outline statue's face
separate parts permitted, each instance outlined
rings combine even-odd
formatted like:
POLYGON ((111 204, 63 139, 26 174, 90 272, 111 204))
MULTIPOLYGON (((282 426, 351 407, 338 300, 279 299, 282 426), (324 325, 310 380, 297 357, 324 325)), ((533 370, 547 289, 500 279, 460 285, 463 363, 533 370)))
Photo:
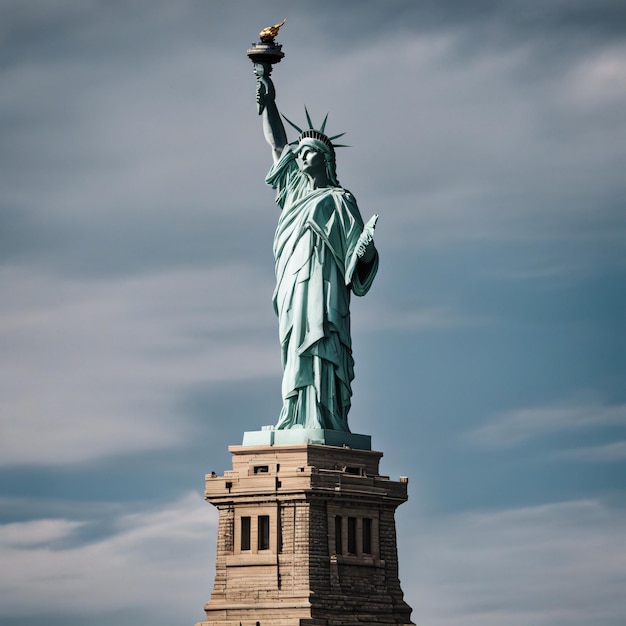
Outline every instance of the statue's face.
POLYGON ((324 154, 320 151, 310 146, 306 145, 299 149, 298 154, 299 166, 302 171, 313 175, 316 173, 325 171, 325 163, 324 154))

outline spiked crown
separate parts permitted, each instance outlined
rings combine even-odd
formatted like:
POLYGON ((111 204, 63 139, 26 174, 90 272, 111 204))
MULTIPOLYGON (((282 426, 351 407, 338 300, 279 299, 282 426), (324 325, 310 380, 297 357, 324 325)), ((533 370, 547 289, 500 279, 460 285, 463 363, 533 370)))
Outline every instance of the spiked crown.
POLYGON ((303 139, 308 138, 317 139, 327 146, 327 147, 334 160, 335 151, 334 149, 338 147, 348 147, 343 144, 334 144, 333 140, 342 136, 346 133, 341 133, 330 137, 325 134, 325 128, 328 117, 327 113, 318 131, 314 126, 309 113, 305 106, 305 112, 308 124, 308 129, 304 130, 289 120, 286 116, 282 115, 285 120, 297 131, 300 133, 296 141, 290 143, 290 145, 298 145, 303 139))

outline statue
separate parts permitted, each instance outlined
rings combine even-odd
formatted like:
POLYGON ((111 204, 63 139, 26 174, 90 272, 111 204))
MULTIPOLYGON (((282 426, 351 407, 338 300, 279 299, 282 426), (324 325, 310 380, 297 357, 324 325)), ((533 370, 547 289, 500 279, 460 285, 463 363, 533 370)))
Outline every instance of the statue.
POLYGON ((281 210, 274 241, 276 281, 273 303, 278 318, 283 370, 282 390, 283 406, 275 429, 307 428, 349 432, 348 415, 351 402, 351 383, 354 377, 354 362, 352 357, 349 308, 351 293, 361 297, 368 292, 378 269, 378 255, 372 239, 377 216, 364 226, 355 198, 349 191, 340 186, 336 172, 334 140, 342 135, 330 137, 325 134, 327 115, 319 129, 315 128, 306 109, 308 128, 303 130, 285 118, 299 133, 297 140, 290 145, 275 100, 275 88, 270 76, 273 63, 279 62, 284 55, 273 39, 282 24, 262 30, 261 41, 248 50, 257 79, 257 107, 263 121, 264 136, 271 148, 274 163, 265 180, 277 191, 276 201, 281 210))

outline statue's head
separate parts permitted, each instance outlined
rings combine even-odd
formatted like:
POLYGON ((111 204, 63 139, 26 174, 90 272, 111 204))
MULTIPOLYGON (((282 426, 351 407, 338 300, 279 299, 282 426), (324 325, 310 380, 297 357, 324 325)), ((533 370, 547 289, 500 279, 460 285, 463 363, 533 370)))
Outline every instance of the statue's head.
POLYGON ((313 129, 309 129, 302 132, 297 141, 297 153, 299 153, 308 147, 313 149, 322 154, 324 159, 326 174, 329 181, 333 186, 339 186, 336 174, 336 164, 334 147, 330 139, 324 134, 319 131, 313 129))
POLYGON ((295 151, 299 152, 308 146, 323 154, 325 163, 327 177, 329 182, 335 186, 339 186, 336 173, 335 147, 344 147, 340 144, 334 144, 333 140, 343 135, 344 133, 329 137, 324 132, 328 116, 327 114, 319 130, 315 129, 313 125, 308 111, 305 106, 305 111, 309 128, 304 131, 283 115, 283 118, 294 128, 300 133, 298 140, 291 145, 297 146, 295 151))

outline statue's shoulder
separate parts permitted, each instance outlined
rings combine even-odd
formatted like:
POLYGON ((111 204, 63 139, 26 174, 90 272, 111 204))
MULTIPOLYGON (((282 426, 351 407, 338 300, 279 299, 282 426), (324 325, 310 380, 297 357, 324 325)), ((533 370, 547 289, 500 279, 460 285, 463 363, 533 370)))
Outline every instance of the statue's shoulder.
POLYGON ((333 192, 336 198, 344 202, 352 204, 356 204, 356 200, 353 194, 349 190, 342 187, 334 187, 333 192))
POLYGON ((340 187, 336 187, 334 190, 335 205, 339 211, 350 215, 357 223, 361 223, 362 227, 362 219, 357 202, 353 194, 347 189, 340 187))
POLYGON ((358 213, 359 211, 357 202, 353 194, 347 189, 340 187, 336 187, 334 190, 334 195, 337 206, 342 205, 345 209, 352 213, 358 213))
POLYGON ((272 165, 264 181, 274 188, 283 188, 289 184, 293 184, 293 179, 299 178, 298 175, 299 169, 297 165, 295 156, 290 146, 287 145, 278 161, 272 165))

